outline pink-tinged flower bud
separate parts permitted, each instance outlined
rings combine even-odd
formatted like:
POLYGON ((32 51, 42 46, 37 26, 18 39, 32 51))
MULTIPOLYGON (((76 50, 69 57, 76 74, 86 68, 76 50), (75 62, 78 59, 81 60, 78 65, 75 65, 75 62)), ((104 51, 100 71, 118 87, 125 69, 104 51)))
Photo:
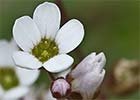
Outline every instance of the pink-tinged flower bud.
POLYGON ((93 53, 92 53, 83 59, 76 67, 72 72, 71 75, 75 78, 77 78, 82 76, 90 72, 94 72, 93 71, 97 73, 101 73, 103 69, 103 67, 104 67, 106 63, 106 59, 104 53, 102 52, 97 55, 96 54, 94 51, 93 53))
POLYGON ((99 53, 101 54, 96 55, 96 53, 92 53, 86 57, 81 63, 77 65, 75 69, 73 70, 72 71, 69 75, 69 77, 71 77, 73 79, 71 83, 72 83, 72 91, 78 92, 82 95, 83 99, 84 100, 92 100, 94 96, 95 93, 101 84, 104 78, 105 72, 105 70, 103 68, 106 62, 106 59, 104 53, 99 53))
POLYGON ((52 81, 51 88, 51 92, 53 96, 54 97, 58 99, 66 97, 71 93, 71 87, 70 83, 66 80, 64 78, 60 77, 61 78, 57 78, 53 83, 52 81))

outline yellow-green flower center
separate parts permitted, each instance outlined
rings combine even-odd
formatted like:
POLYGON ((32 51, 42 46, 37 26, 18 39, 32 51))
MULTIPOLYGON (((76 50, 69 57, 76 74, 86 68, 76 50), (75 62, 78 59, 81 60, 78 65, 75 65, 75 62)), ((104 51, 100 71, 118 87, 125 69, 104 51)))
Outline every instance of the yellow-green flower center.
POLYGON ((19 85, 19 81, 16 74, 15 70, 13 68, 5 67, 0 67, 0 84, 4 90, 8 90, 19 85))
POLYGON ((49 39, 44 38, 40 40, 42 41, 38 42, 40 43, 36 45, 32 50, 32 54, 37 58, 43 63, 49 59, 53 57, 58 54, 59 49, 58 48, 58 47, 55 42, 56 41, 53 41, 49 39))

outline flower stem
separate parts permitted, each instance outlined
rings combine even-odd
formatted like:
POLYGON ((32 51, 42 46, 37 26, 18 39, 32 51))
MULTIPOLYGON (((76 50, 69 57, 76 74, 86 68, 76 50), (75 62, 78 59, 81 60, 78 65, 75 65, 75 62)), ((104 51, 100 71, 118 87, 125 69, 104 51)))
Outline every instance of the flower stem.
POLYGON ((48 74, 51 80, 54 81, 55 79, 54 75, 51 73, 47 71, 48 74))

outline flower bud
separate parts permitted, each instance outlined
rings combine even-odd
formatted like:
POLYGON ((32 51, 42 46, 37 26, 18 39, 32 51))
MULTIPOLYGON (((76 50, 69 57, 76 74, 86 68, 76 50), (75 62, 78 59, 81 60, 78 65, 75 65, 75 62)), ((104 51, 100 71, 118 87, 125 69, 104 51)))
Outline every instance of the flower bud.
POLYGON ((71 87, 70 83, 66 80, 64 78, 60 77, 61 78, 57 78, 53 83, 52 81, 51 88, 51 92, 54 98, 60 99, 61 98, 67 97, 71 92, 71 87))
POLYGON ((97 73, 101 73, 103 68, 104 67, 106 63, 106 59, 104 53, 102 53, 102 52, 97 55, 95 54, 97 53, 93 52, 80 62, 72 72, 71 75, 76 78, 79 77, 81 77, 81 75, 84 75, 90 72, 94 72, 93 71, 97 73))
POLYGON ((106 62, 106 59, 104 53, 99 53, 101 54, 96 55, 96 53, 93 53, 91 54, 84 59, 81 63, 77 65, 75 69, 73 70, 72 71, 69 75, 73 80, 72 81, 72 91, 78 92, 82 95, 83 99, 84 100, 92 100, 97 89, 101 84, 104 78, 105 72, 105 70, 103 68, 106 62))

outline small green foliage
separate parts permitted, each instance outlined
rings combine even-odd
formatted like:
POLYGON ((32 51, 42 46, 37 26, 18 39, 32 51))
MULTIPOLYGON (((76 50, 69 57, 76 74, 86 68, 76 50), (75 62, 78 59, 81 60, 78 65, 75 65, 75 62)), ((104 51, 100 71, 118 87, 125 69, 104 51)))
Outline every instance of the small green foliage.
POLYGON ((58 50, 59 52, 58 47, 55 42, 49 39, 44 38, 42 39, 41 39, 40 43, 37 45, 32 49, 32 54, 36 57, 43 63, 49 59, 53 57, 58 54, 58 50))
POLYGON ((13 68, 5 67, 0 67, 0 84, 4 90, 8 90, 19 85, 19 81, 16 74, 15 70, 13 68))

